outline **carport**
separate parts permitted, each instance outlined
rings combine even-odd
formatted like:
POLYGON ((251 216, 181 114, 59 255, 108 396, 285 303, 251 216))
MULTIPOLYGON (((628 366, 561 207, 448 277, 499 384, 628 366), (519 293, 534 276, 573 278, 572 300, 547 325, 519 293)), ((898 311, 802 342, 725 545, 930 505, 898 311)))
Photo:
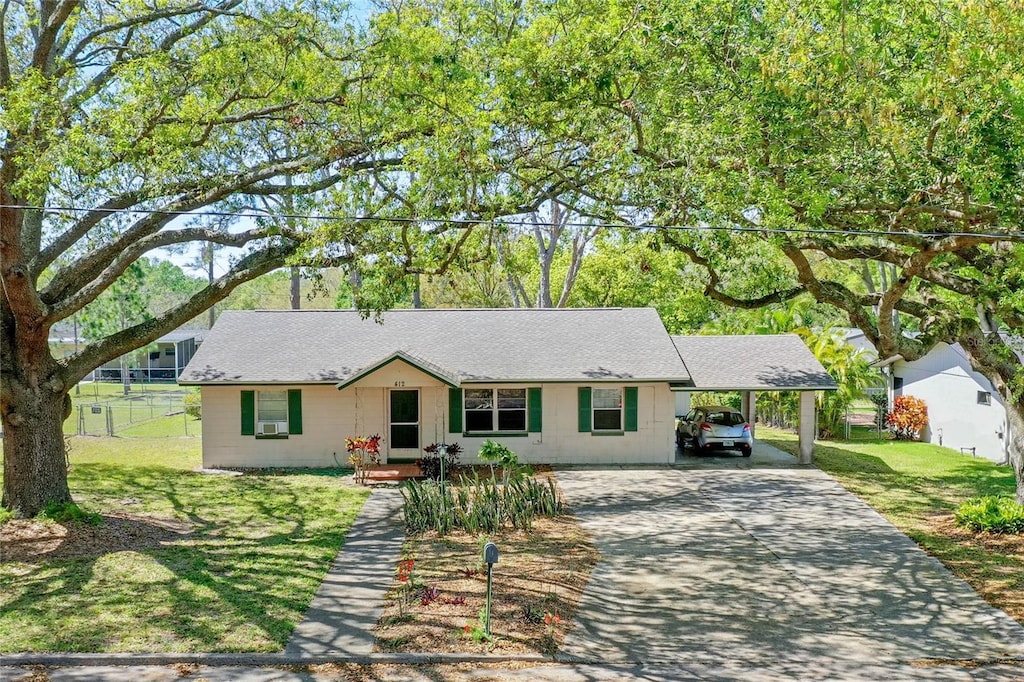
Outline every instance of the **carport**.
POLYGON ((689 392, 740 392, 742 396, 742 410, 751 422, 751 428, 755 430, 756 392, 797 391, 799 395, 798 425, 800 462, 808 465, 813 461, 814 442, 817 430, 815 391, 837 390, 836 383, 814 356, 800 337, 795 335, 672 336, 672 340, 691 377, 687 384, 673 384, 673 391, 685 393, 688 410, 689 392))

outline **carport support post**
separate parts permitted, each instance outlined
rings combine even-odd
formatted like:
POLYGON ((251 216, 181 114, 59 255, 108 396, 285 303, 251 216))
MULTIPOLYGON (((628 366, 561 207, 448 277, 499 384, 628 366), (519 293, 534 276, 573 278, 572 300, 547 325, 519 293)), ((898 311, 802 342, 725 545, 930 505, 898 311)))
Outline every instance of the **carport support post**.
POLYGON ((811 464, 813 460, 814 441, 816 434, 816 410, 815 393, 811 391, 801 391, 799 401, 799 421, 798 425, 799 441, 799 460, 801 464, 811 464))
POLYGON ((751 429, 751 436, 756 437, 755 427, 756 417, 756 393, 753 391, 745 391, 742 395, 741 411, 747 419, 751 429))

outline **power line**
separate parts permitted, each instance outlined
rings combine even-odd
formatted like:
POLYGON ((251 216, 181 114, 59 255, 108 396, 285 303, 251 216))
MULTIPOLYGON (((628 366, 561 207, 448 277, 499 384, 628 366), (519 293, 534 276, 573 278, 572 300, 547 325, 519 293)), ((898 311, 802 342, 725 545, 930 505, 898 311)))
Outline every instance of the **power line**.
MULTIPOLYGON (((450 224, 463 227, 472 227, 490 224, 523 227, 543 227, 550 223, 522 219, 424 218, 406 218, 402 217, 281 213, 273 214, 255 211, 184 211, 160 209, 88 207, 72 206, 39 206, 16 204, 0 204, 0 208, 41 211, 56 213, 86 213, 90 212, 112 214, 257 219, 283 219, 320 221, 383 222, 399 224, 450 224)), ((953 237, 969 237, 1024 242, 1024 232, 911 232, 895 230, 848 230, 837 228, 733 226, 709 225, 680 225, 676 224, 660 225, 648 223, 634 224, 599 222, 565 222, 562 226, 584 228, 642 230, 666 230, 690 232, 725 232, 781 234, 820 234, 850 236, 915 237, 939 239, 953 237)))

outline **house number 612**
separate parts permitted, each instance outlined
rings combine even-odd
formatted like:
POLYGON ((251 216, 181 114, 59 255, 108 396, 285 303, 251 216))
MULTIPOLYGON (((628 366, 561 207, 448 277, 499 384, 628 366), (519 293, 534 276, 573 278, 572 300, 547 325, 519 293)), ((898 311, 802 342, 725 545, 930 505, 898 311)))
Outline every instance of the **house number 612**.
POLYGON ((403 381, 395 381, 394 384, 395 387, 403 387, 405 386, 405 382, 403 381))

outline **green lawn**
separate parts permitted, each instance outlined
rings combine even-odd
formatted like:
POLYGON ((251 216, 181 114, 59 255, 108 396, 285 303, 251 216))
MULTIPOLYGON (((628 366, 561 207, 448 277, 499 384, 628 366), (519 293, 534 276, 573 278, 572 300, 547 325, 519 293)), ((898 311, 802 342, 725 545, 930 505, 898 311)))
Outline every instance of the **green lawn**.
POLYGON ((72 438, 70 482, 75 499, 87 510, 128 518, 108 518, 100 528, 72 527, 66 540, 33 559, 0 563, 0 652, 35 651, 280 651, 302 616, 368 492, 351 484, 351 479, 323 471, 235 476, 204 475, 191 472, 200 462, 198 439, 72 438), (83 556, 64 556, 72 545, 85 550, 83 556))
POLYGON ((132 424, 116 430, 116 437, 133 438, 155 438, 184 437, 195 438, 202 435, 202 421, 183 413, 169 416, 159 417, 149 420, 132 424))
MULTIPOLYGON (((118 382, 98 382, 80 382, 77 392, 74 388, 71 393, 73 399, 86 401, 103 400, 113 398, 124 397, 123 385, 118 382)), ((187 393, 191 389, 172 382, 162 383, 144 383, 132 382, 129 396, 140 396, 154 394, 158 395, 163 394, 187 393)))
MULTIPOLYGON (((877 510, 960 577, 970 583, 987 600, 1024 622, 1024 538, 969 533, 952 526, 950 515, 960 503, 973 497, 988 495, 1014 496, 1015 480, 1010 466, 998 466, 983 458, 977 458, 931 444, 882 440, 851 442, 823 441, 816 445, 815 464, 877 510)), ((791 453, 797 454, 797 440, 794 434, 758 425, 758 439, 791 453)))

